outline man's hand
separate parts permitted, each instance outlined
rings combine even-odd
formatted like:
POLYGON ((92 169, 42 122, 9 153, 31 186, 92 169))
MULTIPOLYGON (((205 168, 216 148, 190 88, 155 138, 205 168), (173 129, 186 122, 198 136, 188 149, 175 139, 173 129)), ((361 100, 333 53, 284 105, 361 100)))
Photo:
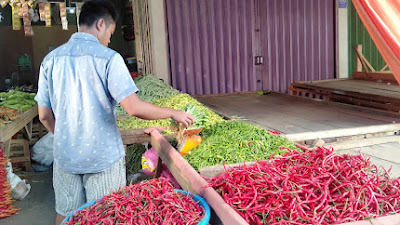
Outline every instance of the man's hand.
POLYGON ((182 111, 176 110, 176 113, 173 114, 171 118, 177 122, 182 123, 185 127, 186 128, 190 127, 194 122, 194 119, 192 115, 188 113, 182 111))

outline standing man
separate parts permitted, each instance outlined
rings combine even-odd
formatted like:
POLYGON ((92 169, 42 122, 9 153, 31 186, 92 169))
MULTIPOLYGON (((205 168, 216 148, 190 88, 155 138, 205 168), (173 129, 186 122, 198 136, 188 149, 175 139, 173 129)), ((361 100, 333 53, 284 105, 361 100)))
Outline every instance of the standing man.
POLYGON ((47 129, 54 134, 54 152, 53 185, 55 193, 57 217, 55 224, 59 225, 67 215, 85 203, 96 199, 126 185, 125 153, 120 134, 116 125, 115 110, 116 104, 120 103, 130 115, 149 120, 169 118, 181 123, 188 127, 193 123, 193 117, 187 113, 168 108, 158 107, 139 99, 136 93, 138 91, 120 54, 107 47, 114 32, 117 19, 117 13, 115 7, 107 0, 92 0, 84 3, 79 19, 80 32, 73 34, 67 43, 54 50, 46 56, 41 65, 39 79, 39 89, 36 97, 39 107, 39 119, 47 129))

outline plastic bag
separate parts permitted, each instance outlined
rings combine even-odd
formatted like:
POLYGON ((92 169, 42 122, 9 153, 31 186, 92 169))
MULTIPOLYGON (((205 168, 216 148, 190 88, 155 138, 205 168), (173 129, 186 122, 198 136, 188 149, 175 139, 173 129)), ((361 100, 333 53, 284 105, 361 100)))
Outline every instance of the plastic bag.
MULTIPOLYGON (((158 162, 158 154, 154 148, 149 148, 142 156, 142 172, 146 174, 147 175, 152 176, 155 174, 155 170, 157 166, 158 162)), ((163 163, 161 168, 161 172, 160 177, 163 177, 170 181, 175 187, 175 188, 179 188, 180 186, 179 184, 168 169, 166 165, 163 163)))
POLYGON ((54 158, 53 157, 53 149, 54 135, 50 132, 49 132, 35 143, 35 144, 32 148, 32 160, 33 160, 45 166, 50 166, 52 163, 54 158))
POLYGON ((11 195, 14 199, 19 200, 21 200, 25 198, 30 191, 31 189, 31 185, 26 183, 26 180, 21 180, 21 178, 15 174, 14 174, 12 169, 12 165, 9 161, 7 164, 6 171, 7 169, 7 179, 10 184, 11 191, 11 195))
POLYGON ((146 175, 153 176, 155 172, 154 169, 155 171, 158 161, 158 155, 155 149, 153 148, 151 148, 147 150, 142 156, 141 165, 142 163, 142 172, 146 174, 146 175))

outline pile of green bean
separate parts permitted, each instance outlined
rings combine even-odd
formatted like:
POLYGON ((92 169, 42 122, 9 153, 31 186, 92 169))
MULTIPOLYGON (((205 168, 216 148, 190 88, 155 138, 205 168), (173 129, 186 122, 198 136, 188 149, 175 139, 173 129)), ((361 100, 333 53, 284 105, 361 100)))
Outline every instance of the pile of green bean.
POLYGON ((137 77, 134 81, 136 85, 140 91, 138 93, 139 98, 145 101, 150 102, 155 100, 173 96, 179 94, 180 94, 180 92, 172 87, 168 85, 161 80, 157 77, 149 74, 141 77, 137 77))
MULTIPOLYGON (((173 96, 181 93, 181 92, 166 84, 161 80, 157 77, 149 74, 144 76, 135 78, 134 81, 139 90, 137 94, 140 99, 148 102, 173 96)), ((121 105, 119 104, 118 103, 116 110, 116 114, 119 115, 128 115, 121 105)))
POLYGON ((287 147, 292 149, 296 148, 295 144, 282 137, 272 135, 264 129, 254 125, 238 121, 226 121, 220 122, 202 131, 203 142, 197 147, 183 157, 196 169, 208 166, 218 165, 235 163, 248 162, 269 158, 271 154, 280 155, 288 150, 280 149, 280 147, 287 147))

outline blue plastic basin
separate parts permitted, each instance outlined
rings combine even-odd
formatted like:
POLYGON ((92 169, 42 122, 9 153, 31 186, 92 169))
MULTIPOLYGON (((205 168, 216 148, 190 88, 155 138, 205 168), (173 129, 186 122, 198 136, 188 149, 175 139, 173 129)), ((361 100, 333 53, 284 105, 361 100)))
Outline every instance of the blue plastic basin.
MULTIPOLYGON (((207 202, 201 197, 195 194, 179 189, 175 189, 174 191, 178 193, 180 193, 184 195, 189 195, 199 206, 204 208, 204 214, 205 214, 203 218, 198 224, 199 225, 207 225, 209 222, 211 215, 210 207, 209 206, 207 202)), ((99 200, 94 200, 83 205, 76 210, 76 212, 77 212, 83 209, 91 206, 95 204, 96 204, 96 202, 101 200, 102 198, 97 199, 99 200)), ((73 216, 74 212, 72 213, 71 213, 63 220, 62 224, 69 221, 72 216, 73 216)))

